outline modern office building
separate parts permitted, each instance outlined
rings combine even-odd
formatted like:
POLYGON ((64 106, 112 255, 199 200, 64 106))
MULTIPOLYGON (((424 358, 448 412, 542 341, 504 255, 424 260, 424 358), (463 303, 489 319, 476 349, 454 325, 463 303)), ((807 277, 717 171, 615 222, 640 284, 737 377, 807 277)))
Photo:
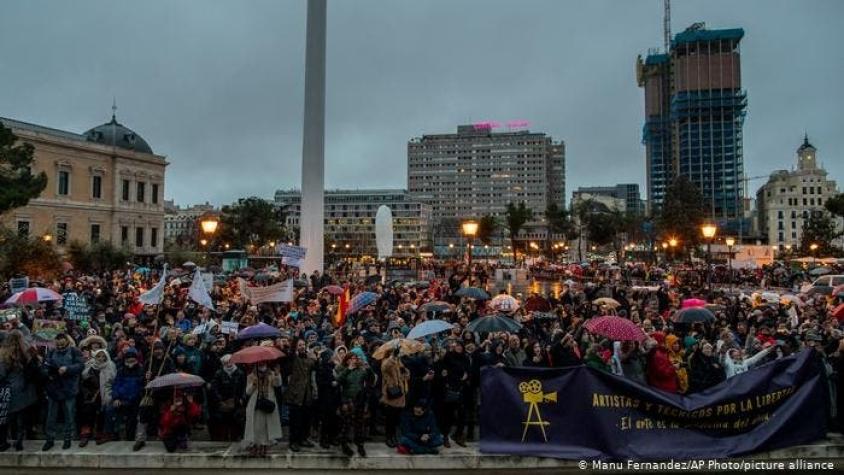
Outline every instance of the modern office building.
POLYGON ((114 114, 111 121, 80 134, 6 118, 0 118, 4 126, 11 129, 21 142, 28 143, 34 147, 33 173, 45 172, 48 178, 47 185, 40 196, 29 201, 28 205, 8 211, 1 217, 4 224, 17 230, 20 234, 42 238, 51 242, 61 250, 74 241, 87 244, 103 241, 128 248, 138 256, 155 256, 163 251, 164 192, 166 160, 164 156, 155 154, 150 146, 140 135, 118 122, 114 114))
POLYGON ((645 91, 645 121, 642 138, 646 149, 647 189, 648 212, 652 214, 660 210, 666 190, 676 176, 685 175, 701 190, 711 217, 727 230, 745 224, 743 211, 744 201, 742 183, 744 176, 742 133, 747 99, 741 81, 740 42, 744 35, 742 28, 710 30, 702 23, 696 23, 674 37, 667 52, 652 52, 643 60, 640 55, 637 64, 637 82, 645 91))
MULTIPOLYGON (((394 238, 393 255, 397 257, 410 257, 431 252, 430 236, 431 232, 431 206, 418 201, 405 190, 393 189, 370 189, 368 190, 325 190, 325 256, 327 260, 345 257, 362 256, 376 257, 377 253, 375 238, 375 217, 378 209, 382 204, 390 207, 392 213, 394 238)), ((280 207, 285 216, 285 225, 290 229, 299 228, 301 207, 301 194, 299 190, 277 190, 274 198, 276 206, 280 207)))
POLYGON ((644 213, 644 204, 641 198, 638 184, 618 184, 614 186, 579 187, 573 194, 572 205, 574 204, 575 198, 579 195, 589 195, 590 197, 599 196, 604 196, 622 200, 625 204, 621 210, 628 213, 639 214, 644 213))
POLYGON ((767 183, 757 191, 756 200, 760 235, 771 245, 776 245, 782 249, 799 247, 804 223, 812 213, 822 211, 827 200, 838 194, 836 182, 827 178, 827 172, 818 164, 817 149, 810 144, 807 135, 797 151, 797 170, 778 170, 772 173, 767 183))

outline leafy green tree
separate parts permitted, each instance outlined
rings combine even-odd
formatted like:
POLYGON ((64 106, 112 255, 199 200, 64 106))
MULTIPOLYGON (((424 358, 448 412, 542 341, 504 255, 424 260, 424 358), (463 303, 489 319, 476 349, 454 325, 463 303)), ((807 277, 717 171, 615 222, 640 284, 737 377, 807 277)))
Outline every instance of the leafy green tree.
POLYGON ((235 204, 223 206, 216 242, 229 243, 232 248, 245 248, 250 245, 260 247, 272 241, 278 241, 286 236, 285 230, 281 224, 283 220, 273 205, 266 200, 256 197, 240 198, 235 204))
POLYGON ((810 214, 809 218, 805 220, 803 225, 800 246, 800 250, 802 254, 807 255, 813 254, 816 256, 836 256, 841 254, 841 249, 834 246, 833 242, 840 234, 836 230, 834 221, 830 214, 824 211, 817 211, 810 214), (813 244, 818 244, 818 249, 813 253, 810 247, 813 244))
POLYGON ((477 238, 484 244, 488 245, 492 244, 493 237, 497 234, 500 226, 498 221, 495 216, 488 215, 478 219, 478 225, 477 238))
POLYGON ((660 213, 657 220, 657 226, 663 237, 675 236, 685 249, 694 249, 701 239, 701 227, 707 215, 704 205, 704 200, 700 190, 686 177, 680 174, 672 183, 666 191, 660 213))
POLYGON ((17 136, 13 134, 11 130, 0 123, 0 214, 15 208, 25 206, 31 198, 36 198, 45 189, 47 182, 47 175, 43 172, 33 175, 30 168, 33 162, 34 147, 27 143, 16 144, 18 140, 17 136))
POLYGON ((544 214, 548 229, 546 244, 546 249, 550 249, 553 241, 552 235, 563 235, 567 240, 573 232, 574 227, 567 209, 559 206, 555 203, 551 203, 546 209, 544 214))
POLYGON ((826 210, 835 216, 844 218, 844 193, 840 193, 835 196, 831 198, 826 201, 825 206, 826 210))
POLYGON ((131 252, 127 249, 114 246, 111 242, 103 241, 89 245, 78 242, 72 242, 68 247, 67 256, 75 270, 90 273, 96 273, 110 270, 124 266, 131 257, 131 252))
POLYGON ((527 208, 524 202, 521 202, 517 205, 511 202, 507 206, 505 214, 505 221, 509 236, 513 252, 514 264, 517 260, 517 248, 515 238, 527 222, 531 220, 533 216, 533 211, 529 208, 527 208))
POLYGON ((28 276, 34 280, 42 280, 49 279, 61 274, 62 268, 62 260, 52 245, 40 239, 21 236, 17 233, 3 226, 0 230, 0 276, 4 280, 19 274, 28 276))

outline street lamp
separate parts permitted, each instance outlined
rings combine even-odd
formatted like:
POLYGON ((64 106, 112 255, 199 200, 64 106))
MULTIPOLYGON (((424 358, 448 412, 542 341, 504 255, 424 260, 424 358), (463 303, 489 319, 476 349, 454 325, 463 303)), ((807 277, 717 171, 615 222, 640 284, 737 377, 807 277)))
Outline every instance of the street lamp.
POLYGON ((809 247, 812 255, 812 261, 813 265, 815 264, 816 256, 816 252, 819 247, 820 246, 816 243, 811 243, 809 247))
POLYGON ((706 223, 700 227, 704 237, 707 241, 706 269, 707 275, 707 284, 708 292, 711 296, 712 289, 711 282, 711 244, 717 232, 717 225, 710 223, 706 223))
POLYGON ((463 234, 467 237, 468 243, 468 259, 469 285, 472 285, 473 270, 472 269, 473 241, 478 231, 479 225, 477 221, 471 220, 463 222, 461 226, 463 234))
POLYGON ((47 232, 42 238, 44 242, 49 243, 52 241, 52 235, 51 235, 48 233, 47 232))
POLYGON ((728 248, 728 281, 731 289, 732 287, 732 250, 736 240, 732 237, 728 237, 724 240, 728 248))

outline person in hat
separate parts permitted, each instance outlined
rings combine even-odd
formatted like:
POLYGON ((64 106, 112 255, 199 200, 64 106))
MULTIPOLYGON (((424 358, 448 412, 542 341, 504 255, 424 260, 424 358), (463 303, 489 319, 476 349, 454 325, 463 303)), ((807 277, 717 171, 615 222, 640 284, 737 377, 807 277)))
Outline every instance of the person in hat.
POLYGON ((676 370, 670 359, 665 343, 665 334, 662 332, 654 332, 649 340, 646 341, 646 347, 648 350, 647 365, 646 369, 647 379, 649 385, 667 392, 677 393, 679 388, 676 370))
POLYGON ((88 443, 92 436, 96 435, 99 427, 98 445, 113 439, 113 413, 111 403, 113 381, 116 374, 116 367, 105 349, 95 349, 87 361, 81 375, 81 392, 79 404, 79 419, 81 423, 79 447, 85 447, 88 443))
POLYGON ((121 428, 125 430, 125 440, 135 440, 139 404, 145 385, 144 380, 145 372, 139 361, 137 349, 129 348, 124 351, 122 363, 117 370, 112 386, 112 405, 115 412, 115 428, 116 440, 119 440, 121 428))
POLYGON ((424 398, 416 401, 411 408, 404 411, 401 418, 401 434, 396 452, 404 455, 413 454, 439 454, 439 447, 443 445, 444 439, 438 428, 435 417, 429 407, 428 401, 424 398))
POLYGON ((64 415, 63 432, 64 440, 62 448, 66 450, 70 448, 72 439, 76 431, 75 423, 76 417, 76 400, 79 390, 79 377, 84 367, 84 362, 80 350, 74 346, 72 340, 67 334, 59 333, 55 339, 55 348, 49 351, 44 359, 43 368, 47 381, 46 388, 48 406, 45 430, 46 440, 42 450, 49 451, 54 445, 54 441, 58 431, 57 417, 60 409, 64 415))
POLYGON ((284 394, 284 402, 288 405, 290 418, 290 438, 289 447, 291 451, 297 452, 303 447, 309 448, 315 446, 309 439, 311 424, 311 409, 315 399, 314 388, 312 382, 314 380, 317 362, 314 354, 307 349, 306 339, 298 339, 294 345, 295 351, 288 355, 283 361, 283 373, 288 375, 287 388, 284 394))
POLYGON ((248 399, 246 410, 244 433, 241 442, 242 447, 248 448, 251 456, 266 456, 268 447, 282 436, 279 402, 276 398, 276 389, 282 386, 282 377, 280 372, 270 368, 266 361, 255 365, 254 370, 247 376, 245 394, 248 399))
POLYGON ((367 364, 362 360, 356 348, 346 354, 342 366, 338 368, 335 377, 339 387, 341 396, 340 415, 340 438, 342 453, 348 457, 354 455, 348 444, 353 440, 356 445, 359 456, 366 457, 366 452, 363 445, 365 434, 366 421, 368 417, 367 410, 367 394, 374 381, 374 374, 367 364))
POLYGON ((211 440, 218 441, 232 441, 243 432, 241 415, 243 408, 243 397, 246 385, 246 374, 232 362, 230 354, 224 354, 220 359, 221 367, 217 371, 210 382, 208 391, 209 401, 209 419, 208 426, 211 440))

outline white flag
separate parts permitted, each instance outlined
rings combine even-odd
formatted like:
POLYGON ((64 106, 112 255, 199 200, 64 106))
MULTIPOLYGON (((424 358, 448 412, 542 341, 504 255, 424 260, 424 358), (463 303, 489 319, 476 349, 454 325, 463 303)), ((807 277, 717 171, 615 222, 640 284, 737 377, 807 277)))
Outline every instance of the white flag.
POLYGON ((188 293, 189 298, 201 305, 205 307, 213 310, 214 306, 208 291, 205 285, 199 268, 197 268, 193 277, 193 280, 188 293))
POLYGON ((145 305, 158 305, 162 302, 164 294, 164 290, 167 272, 167 266, 165 263, 160 279, 155 286, 138 297, 139 301, 145 305))

